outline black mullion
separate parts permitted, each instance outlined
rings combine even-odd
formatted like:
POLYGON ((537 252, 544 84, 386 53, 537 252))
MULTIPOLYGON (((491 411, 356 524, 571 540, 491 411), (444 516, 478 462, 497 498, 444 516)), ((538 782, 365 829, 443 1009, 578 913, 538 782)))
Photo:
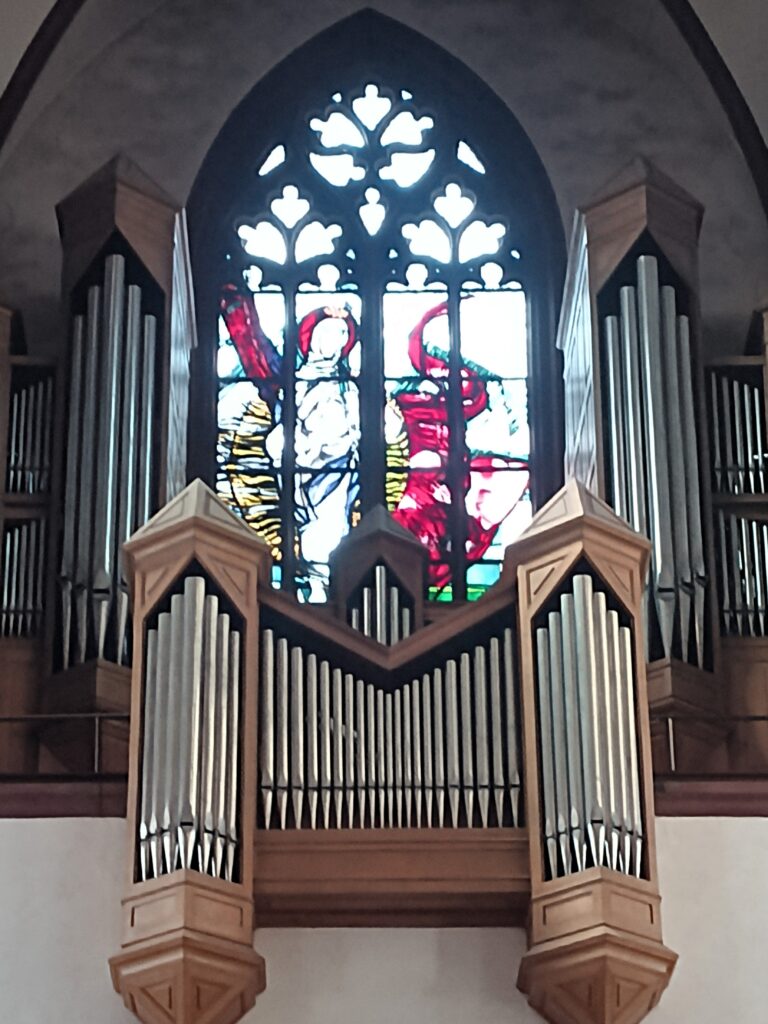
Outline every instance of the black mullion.
POLYGON ((454 600, 465 601, 467 596, 466 575, 466 553, 467 531, 465 504, 464 481, 466 470, 465 433, 461 384, 460 313, 460 287, 457 280, 453 277, 448 283, 449 368, 447 401, 448 409, 449 445, 447 475, 451 501, 449 513, 449 532, 451 543, 450 559, 452 578, 452 594, 454 600))
POLYGON ((296 458, 295 447, 296 419, 296 396, 295 392, 298 343, 298 327, 296 315, 296 302, 297 282, 292 277, 284 292, 286 305, 284 343, 282 366, 283 398, 282 407, 282 419, 284 434, 283 458, 281 470, 282 482, 280 498, 282 546, 282 571, 281 588, 295 595, 296 585, 296 572, 295 475, 296 458))
POLYGON ((360 393, 360 412, 361 434, 359 454, 361 497, 361 509, 363 514, 378 504, 385 504, 386 451, 384 433, 384 406, 383 397, 384 365, 383 342, 383 298, 384 274, 376 254, 371 252, 361 279, 362 303, 360 393))

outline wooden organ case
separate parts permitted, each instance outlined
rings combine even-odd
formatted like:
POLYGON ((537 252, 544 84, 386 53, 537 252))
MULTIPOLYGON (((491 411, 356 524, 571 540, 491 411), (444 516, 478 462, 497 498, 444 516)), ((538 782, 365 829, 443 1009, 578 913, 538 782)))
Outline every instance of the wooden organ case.
POLYGON ((184 212, 128 159, 119 155, 60 203, 57 210, 63 249, 62 301, 67 337, 61 368, 25 354, 16 330, 12 344, 11 312, 0 308, 0 451, 5 469, 1 509, 3 583, 0 640, 5 664, 15 668, 0 698, 0 716, 29 716, 24 723, 2 725, 1 761, 6 772, 68 773, 77 775, 121 773, 126 770, 132 650, 128 583, 121 547, 126 539, 185 485, 189 357, 195 342, 194 312, 184 212))
POLYGON ((134 601, 128 870, 122 951, 111 960, 114 985, 144 1024, 168 1021, 226 1024, 240 1019, 266 984, 264 960, 252 949, 251 928, 272 925, 529 925, 529 947, 518 982, 534 1007, 553 1024, 640 1021, 661 996, 676 958, 661 942, 651 788, 650 746, 643 652, 642 587, 649 545, 574 480, 538 513, 520 541, 508 548, 501 579, 482 599, 429 623, 424 614, 424 557, 412 537, 377 508, 338 549, 333 566, 333 601, 324 606, 302 604, 272 588, 268 549, 197 480, 137 532, 124 548, 134 601))

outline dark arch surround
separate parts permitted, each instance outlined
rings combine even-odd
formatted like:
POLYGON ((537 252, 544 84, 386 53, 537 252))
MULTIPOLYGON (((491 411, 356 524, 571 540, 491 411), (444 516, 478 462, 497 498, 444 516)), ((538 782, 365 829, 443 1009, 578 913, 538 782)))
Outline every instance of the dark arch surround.
MULTIPOLYGON (((255 172, 274 145, 285 141, 296 111, 310 111, 309 104, 327 104, 333 92, 359 89, 370 81, 411 90, 421 111, 433 114, 437 130, 444 125, 481 151, 487 168, 483 181, 484 213, 507 221, 511 243, 521 251, 526 270, 521 276, 529 307, 529 416, 531 433, 532 493, 534 508, 543 503, 562 483, 563 446, 562 371, 554 340, 566 259, 562 222, 552 186, 535 149, 512 113, 483 81, 458 60, 424 36, 381 14, 366 9, 327 29, 295 51, 262 79, 234 110, 211 147, 194 184, 187 207, 198 308, 199 347, 193 362, 189 446, 189 474, 214 482, 216 449, 215 370, 217 303, 235 218, 247 211, 256 214, 263 205, 264 185, 255 172), (259 207, 251 208, 248 196, 259 194, 259 207)), ((408 211, 415 216, 427 212, 420 207, 408 211)), ((333 216, 325 200, 323 210, 333 216)))

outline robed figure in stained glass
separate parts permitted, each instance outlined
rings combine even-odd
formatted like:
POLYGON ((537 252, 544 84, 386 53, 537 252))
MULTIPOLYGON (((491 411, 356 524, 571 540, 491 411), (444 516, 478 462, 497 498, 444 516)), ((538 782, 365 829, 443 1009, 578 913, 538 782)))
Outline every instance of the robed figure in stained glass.
MULTIPOLYGON (((293 375, 295 424, 291 457, 294 465, 294 504, 300 560, 299 571, 305 580, 306 600, 324 600, 327 592, 329 556, 349 529, 351 512, 359 491, 358 454, 360 435, 360 421, 357 385, 350 378, 348 359, 358 340, 357 324, 347 308, 326 306, 312 310, 298 324, 297 364, 293 375)), ((272 417, 262 445, 278 480, 287 454, 284 415, 283 357, 263 330, 251 294, 228 284, 222 292, 221 313, 244 370, 272 417)))
MULTIPOLYGON (((392 391, 391 398, 403 423, 407 438, 407 475, 404 488, 392 512, 394 518, 416 535, 430 553, 430 583, 438 591, 450 581, 449 519, 452 496, 448 483, 448 466, 451 443, 449 421, 449 369, 447 348, 448 304, 444 301, 428 309, 408 335, 408 357, 418 376, 404 381, 392 391)), ((462 441, 459 489, 466 508, 466 557, 469 564, 479 561, 488 550, 500 525, 513 510, 528 486, 528 460, 491 451, 473 451, 462 441)), ((482 373, 462 360, 460 368, 461 415, 466 425, 489 408, 488 387, 482 373)), ((390 417, 390 435, 395 433, 390 417)))

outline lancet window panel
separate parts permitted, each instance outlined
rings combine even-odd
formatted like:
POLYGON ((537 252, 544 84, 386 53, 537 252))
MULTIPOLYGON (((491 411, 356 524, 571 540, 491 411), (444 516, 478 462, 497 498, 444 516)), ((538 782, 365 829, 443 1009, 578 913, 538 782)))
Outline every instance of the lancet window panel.
POLYGON ((497 579, 503 550, 530 518, 530 439, 528 425, 528 316, 525 281, 530 271, 510 217, 500 215, 481 146, 432 111, 429 98, 380 80, 314 99, 253 166, 253 181, 234 207, 219 293, 218 374, 218 492, 270 545, 276 564, 275 581, 309 602, 327 598, 329 556, 365 510, 381 502, 426 545, 430 555, 430 596, 440 599, 478 597, 497 579))

